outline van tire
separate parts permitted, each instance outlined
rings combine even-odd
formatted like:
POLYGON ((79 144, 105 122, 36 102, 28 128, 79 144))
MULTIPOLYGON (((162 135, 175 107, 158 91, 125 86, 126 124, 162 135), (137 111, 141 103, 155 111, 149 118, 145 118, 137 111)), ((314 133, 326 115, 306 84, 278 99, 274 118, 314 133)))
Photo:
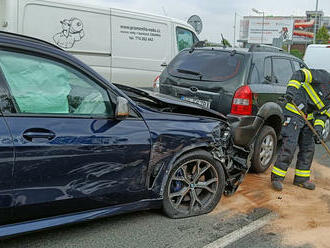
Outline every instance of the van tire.
POLYGON ((277 136, 275 130, 270 126, 266 125, 264 126, 263 126, 257 137, 255 141, 254 153, 252 157, 251 171, 256 173, 260 173, 264 172, 269 168, 273 161, 276 153, 277 143, 277 136))

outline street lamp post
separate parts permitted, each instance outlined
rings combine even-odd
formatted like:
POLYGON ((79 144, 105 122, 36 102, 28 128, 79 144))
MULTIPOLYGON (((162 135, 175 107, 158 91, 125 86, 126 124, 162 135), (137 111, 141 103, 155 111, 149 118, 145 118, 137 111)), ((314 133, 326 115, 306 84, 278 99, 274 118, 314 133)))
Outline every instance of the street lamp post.
POLYGON ((264 13, 265 13, 264 11, 260 11, 254 8, 252 8, 252 11, 260 15, 261 13, 262 15, 262 27, 261 40, 261 44, 263 44, 264 27, 264 16, 265 18, 264 13))
POLYGON ((313 37, 314 35, 313 40, 313 44, 317 43, 316 42, 316 30, 317 32, 316 26, 317 20, 318 14, 317 16, 318 8, 318 0, 316 0, 316 7, 314 21, 314 30, 313 35, 314 33, 313 37))
POLYGON ((237 14, 235 11, 234 24, 234 40, 233 45, 234 43, 234 49, 236 46, 236 20, 237 14))

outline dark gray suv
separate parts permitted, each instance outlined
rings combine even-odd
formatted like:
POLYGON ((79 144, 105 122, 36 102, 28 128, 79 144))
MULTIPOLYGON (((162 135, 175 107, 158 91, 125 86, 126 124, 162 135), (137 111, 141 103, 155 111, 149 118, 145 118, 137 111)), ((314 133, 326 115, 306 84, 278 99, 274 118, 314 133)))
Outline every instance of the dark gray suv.
POLYGON ((164 70, 160 76, 160 93, 173 96, 221 112, 228 117, 234 129, 234 141, 238 146, 253 147, 254 151, 252 158, 252 169, 256 172, 263 172, 269 167, 275 156, 277 141, 279 137, 283 118, 279 98, 285 94, 287 84, 294 71, 306 66, 303 61, 277 48, 266 46, 254 45, 250 49, 214 48, 207 47, 186 49, 179 53, 164 70))

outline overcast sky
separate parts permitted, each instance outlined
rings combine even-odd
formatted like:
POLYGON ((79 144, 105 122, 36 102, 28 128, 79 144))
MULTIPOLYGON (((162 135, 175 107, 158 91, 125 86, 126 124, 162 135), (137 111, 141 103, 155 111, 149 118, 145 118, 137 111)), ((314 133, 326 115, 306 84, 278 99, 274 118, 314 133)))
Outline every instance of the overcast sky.
MULTIPOLYGON (((239 19, 246 15, 256 15, 251 9, 252 7, 265 12, 265 15, 300 15, 304 16, 306 10, 315 10, 316 4, 316 0, 81 0, 78 2, 87 2, 94 5, 99 4, 119 8, 134 10, 163 15, 166 13, 169 17, 174 17, 186 21, 192 14, 196 14, 200 16, 203 22, 204 26, 202 33, 200 34, 200 38, 215 42, 219 42, 221 32, 231 43, 233 40, 234 13, 237 12, 238 16, 237 21, 237 38, 239 33, 239 19)), ((324 11, 325 15, 330 16, 330 0, 319 0, 319 9, 324 11)))

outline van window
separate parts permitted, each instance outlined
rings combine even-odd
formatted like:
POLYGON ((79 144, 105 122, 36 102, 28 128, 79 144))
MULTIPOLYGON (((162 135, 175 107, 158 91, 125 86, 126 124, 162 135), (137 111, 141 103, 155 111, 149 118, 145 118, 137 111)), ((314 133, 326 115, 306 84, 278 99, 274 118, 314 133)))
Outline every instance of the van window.
POLYGON ((178 50, 180 51, 186 48, 190 48, 192 45, 198 41, 198 39, 194 33, 189 30, 185 29, 186 28, 177 27, 176 33, 177 37, 177 42, 178 50))
POLYGON ((172 60, 168 67, 168 71, 172 76, 194 80, 207 81, 221 82, 229 80, 241 74, 243 70, 244 66, 244 55, 238 54, 233 55, 229 52, 211 50, 201 49, 197 49, 191 53, 187 50, 183 51, 172 60))
POLYGON ((273 58, 273 71, 274 75, 276 78, 278 83, 282 85, 287 85, 288 82, 292 76, 293 73, 291 64, 290 60, 282 58, 273 58))
POLYGON ((83 115, 92 116, 90 115, 110 116, 113 112, 108 95, 106 90, 80 73, 65 65, 46 59, 38 57, 10 52, 0 51, 0 67, 6 79, 18 113, 35 114, 52 114, 75 115, 83 115))

